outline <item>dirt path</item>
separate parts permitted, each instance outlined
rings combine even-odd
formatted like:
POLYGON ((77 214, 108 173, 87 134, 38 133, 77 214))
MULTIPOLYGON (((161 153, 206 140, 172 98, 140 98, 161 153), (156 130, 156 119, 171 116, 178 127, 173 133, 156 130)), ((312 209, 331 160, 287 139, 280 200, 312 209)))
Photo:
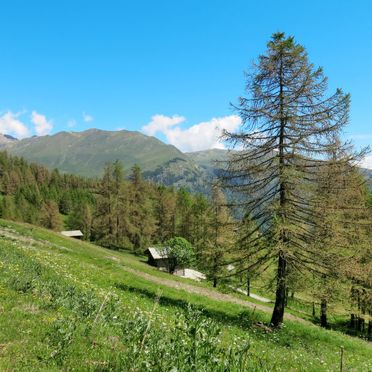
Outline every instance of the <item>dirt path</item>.
MULTIPOLYGON (((269 303, 274 302, 269 299, 264 297, 263 297, 251 292, 248 296, 254 299, 258 300, 265 303, 269 303)), ((243 290, 239 288, 235 288, 231 286, 230 286, 232 289, 242 294, 247 295, 247 291, 243 290)))
MULTIPOLYGON (((124 270, 151 282, 169 287, 204 296, 214 300, 228 302, 237 304, 251 309, 256 309, 268 313, 272 313, 272 308, 267 306, 250 302, 246 300, 241 299, 228 294, 221 293, 202 287, 194 286, 190 284, 174 281, 169 279, 161 278, 142 272, 138 270, 123 266, 124 270)), ((302 323, 313 324, 299 317, 287 313, 285 315, 285 319, 293 321, 297 321, 302 323)))

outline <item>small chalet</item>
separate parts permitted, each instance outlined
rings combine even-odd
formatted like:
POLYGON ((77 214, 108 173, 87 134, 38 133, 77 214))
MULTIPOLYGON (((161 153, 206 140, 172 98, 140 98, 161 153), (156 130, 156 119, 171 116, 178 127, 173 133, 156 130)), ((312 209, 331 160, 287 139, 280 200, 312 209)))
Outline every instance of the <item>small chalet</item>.
POLYGON ((74 230, 70 231, 62 231, 61 234, 67 237, 73 237, 71 238, 81 239, 83 237, 83 233, 79 230, 74 230))
POLYGON ((147 254, 148 258, 148 264, 149 264, 156 267, 161 270, 168 270, 168 266, 169 262, 168 260, 168 256, 164 249, 157 248, 153 247, 149 247, 145 252, 147 254))

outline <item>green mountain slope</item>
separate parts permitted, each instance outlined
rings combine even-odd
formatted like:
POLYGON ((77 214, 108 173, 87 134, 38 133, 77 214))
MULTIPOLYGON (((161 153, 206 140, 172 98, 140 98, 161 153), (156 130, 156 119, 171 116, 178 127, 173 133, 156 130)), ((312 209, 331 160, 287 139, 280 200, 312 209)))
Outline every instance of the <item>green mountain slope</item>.
POLYGON ((127 173, 134 164, 140 165, 146 179, 169 186, 184 187, 193 192, 209 193, 211 180, 213 175, 212 166, 207 168, 198 164, 198 159, 183 153, 173 146, 165 144, 154 137, 147 136, 139 132, 127 131, 106 131, 94 129, 81 132, 61 132, 51 136, 33 137, 17 141, 4 141, 3 147, 13 155, 21 156, 28 160, 41 164, 51 169, 58 168, 61 172, 90 177, 98 177, 102 175, 105 164, 117 160, 122 162, 127 173))
POLYGON ((228 150, 218 149, 212 149, 208 150, 200 151, 196 152, 186 153, 189 159, 193 160, 197 164, 204 170, 209 174, 214 176, 219 172, 217 171, 225 166, 224 161, 228 160, 229 154, 228 150))
MULTIPOLYGON (((127 131, 107 131, 95 129, 90 129, 82 132, 61 132, 51 136, 33 137, 25 139, 19 141, 9 136, 0 135, 0 147, 14 155, 21 156, 28 160, 44 165, 50 169, 58 168, 61 172, 91 177, 98 177, 102 175, 105 163, 121 160, 127 173, 134 164, 140 165, 146 179, 169 186, 184 187, 193 192, 209 193, 211 184, 218 174, 228 156, 228 151, 220 149, 214 149, 190 153, 183 153, 174 146, 165 144, 154 137, 147 136, 139 132, 127 131)), ((372 170, 363 170, 372 190, 372 170)))
POLYGON ((17 141, 4 141, 3 147, 13 155, 21 156, 28 160, 41 164, 51 169, 58 168, 61 172, 90 177, 98 177, 102 175, 105 164, 117 160, 121 161, 128 175, 131 167, 135 164, 139 165, 145 176, 148 180, 170 186, 185 187, 193 192, 208 193, 211 176, 208 172, 190 157, 171 145, 167 145, 154 137, 147 136, 139 132, 127 131, 106 131, 94 129, 81 132, 61 132, 51 136, 33 137, 17 141))
POLYGON ((135 164, 139 164, 143 171, 152 170, 170 160, 178 158, 185 160, 186 156, 173 146, 165 144, 153 137, 146 136, 138 132, 126 131, 106 131, 94 129, 81 132, 61 132, 51 136, 34 137, 21 140, 10 144, 6 149, 12 154, 24 157, 28 160, 36 162, 51 168, 57 168, 63 172, 92 177, 101 176, 105 163, 117 160, 122 161, 125 169, 129 169, 135 164))
POLYGON ((185 371, 294 370, 323 371, 338 370, 340 363, 340 348, 344 349, 343 363, 345 370, 368 371, 371 367, 371 347, 367 342, 333 331, 321 329, 308 323, 287 320, 284 328, 272 331, 262 323, 269 321, 269 315, 258 309, 241 305, 243 297, 236 297, 240 301, 232 302, 205 283, 195 283, 160 272, 146 264, 142 258, 123 252, 112 251, 90 244, 63 237, 59 234, 29 225, 0 221, 0 370, 50 371, 69 370, 82 370, 185 371), (215 294, 214 299, 205 295, 206 289, 215 294))

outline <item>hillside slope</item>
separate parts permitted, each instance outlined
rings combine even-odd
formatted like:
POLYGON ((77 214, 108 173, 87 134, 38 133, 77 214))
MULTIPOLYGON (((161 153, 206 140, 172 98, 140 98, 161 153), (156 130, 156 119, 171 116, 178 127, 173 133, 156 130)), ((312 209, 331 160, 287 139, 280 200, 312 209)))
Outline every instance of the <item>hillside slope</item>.
POLYGON ((11 136, 6 134, 1 134, 0 132, 0 148, 3 148, 8 146, 9 145, 13 144, 18 141, 17 139, 11 136))
MULTIPOLYGON (((283 329, 272 332, 260 322, 267 322, 269 318, 265 313, 220 299, 207 298, 202 294, 186 292, 184 284, 191 285, 190 281, 175 278, 151 268, 137 257, 124 253, 107 250, 94 245, 62 237, 58 234, 31 226, 0 220, 0 352, 0 370, 128 370, 129 366, 135 371, 164 370, 202 370, 211 371, 228 370, 304 370, 315 371, 338 370, 340 361, 340 346, 344 348, 344 367, 350 370, 370 370, 372 350, 367 342, 310 325, 288 321, 283 329), (172 287, 151 281, 153 277, 175 282, 172 287), (197 306, 199 310, 189 309, 189 305, 197 306)), ((192 284, 193 288, 205 288, 206 284, 192 284)))
POLYGON ((57 168, 63 172, 92 177, 101 176, 105 163, 119 160, 123 162, 125 169, 129 170, 134 164, 139 164, 144 171, 154 169, 159 165, 173 159, 178 159, 186 160, 186 156, 173 146, 165 144, 154 137, 146 136, 138 132, 128 131, 107 131, 95 129, 91 129, 81 132, 60 132, 54 135, 28 138, 19 141, 11 142, 7 149, 10 153, 44 165, 51 169, 57 168))
POLYGON ((13 155, 24 157, 28 160, 45 166, 51 169, 58 168, 61 172, 90 177, 101 177, 106 163, 118 160, 122 162, 127 175, 133 165, 138 164, 148 180, 170 186, 185 187, 194 192, 208 193, 211 176, 191 158, 171 145, 167 145, 154 137, 147 136, 139 132, 120 130, 122 131, 107 131, 95 129, 91 129, 81 132, 61 132, 51 136, 33 137, 17 141, 6 140, 5 136, 2 147, 13 155))
MULTIPOLYGON (((0 148, 5 149, 13 155, 21 156, 28 160, 45 166, 51 169, 58 168, 61 172, 90 177, 98 177, 102 175, 105 164, 117 160, 121 161, 128 176, 131 167, 135 164, 139 165, 143 172, 146 179, 161 184, 178 188, 185 187, 192 192, 210 193, 211 185, 224 166, 224 161, 228 160, 228 150, 213 149, 189 153, 183 153, 175 147, 164 143, 154 137, 147 136, 139 132, 122 130, 118 131, 107 131, 95 129, 90 129, 82 132, 60 132, 56 134, 18 140, 8 135, 0 135, 0 148)), ((372 190, 372 170, 363 170, 369 185, 372 190)))

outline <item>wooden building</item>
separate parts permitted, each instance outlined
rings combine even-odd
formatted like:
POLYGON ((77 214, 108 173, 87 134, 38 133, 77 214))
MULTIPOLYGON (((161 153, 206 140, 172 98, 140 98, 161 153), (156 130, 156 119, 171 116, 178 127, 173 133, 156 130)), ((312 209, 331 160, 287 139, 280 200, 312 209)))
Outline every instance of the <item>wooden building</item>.
POLYGON ((148 264, 149 264, 158 268, 158 269, 167 271, 169 266, 169 263, 168 256, 164 249, 152 247, 150 247, 144 252, 147 254, 148 258, 148 264))

